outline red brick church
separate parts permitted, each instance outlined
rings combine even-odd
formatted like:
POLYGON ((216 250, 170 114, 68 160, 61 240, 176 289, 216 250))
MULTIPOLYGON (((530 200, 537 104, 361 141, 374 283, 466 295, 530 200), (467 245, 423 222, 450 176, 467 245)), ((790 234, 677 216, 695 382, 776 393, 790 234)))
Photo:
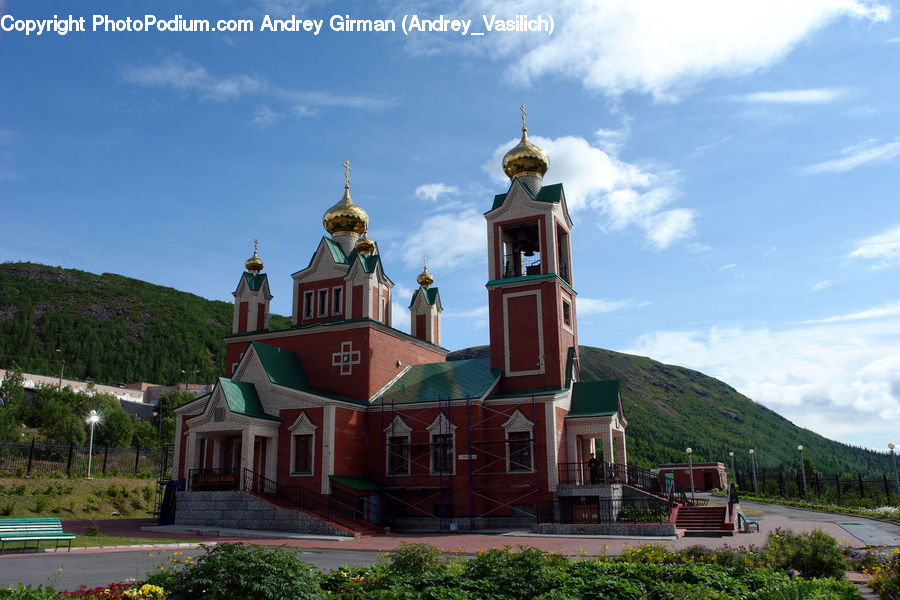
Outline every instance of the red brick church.
POLYGON ((448 361, 441 340, 442 298, 426 265, 409 302, 410 335, 395 329, 391 312, 393 282, 388 277, 376 242, 367 236, 368 214, 351 199, 348 162, 343 197, 323 215, 328 236, 320 238, 309 264, 294 273, 291 329, 269 330, 269 280, 255 248, 235 291, 233 331, 226 339, 226 371, 208 395, 176 411, 176 478, 186 478, 188 490, 242 489, 268 497, 334 499, 353 505, 364 519, 384 527, 438 520, 463 528, 484 528, 507 519, 533 519, 538 503, 553 499, 566 464, 585 464, 593 451, 606 463, 626 464, 625 428, 617 382, 578 383, 578 339, 570 220, 562 184, 543 185, 549 161, 545 153, 528 140, 523 114, 522 139, 502 160, 511 186, 486 206, 490 357, 448 361))

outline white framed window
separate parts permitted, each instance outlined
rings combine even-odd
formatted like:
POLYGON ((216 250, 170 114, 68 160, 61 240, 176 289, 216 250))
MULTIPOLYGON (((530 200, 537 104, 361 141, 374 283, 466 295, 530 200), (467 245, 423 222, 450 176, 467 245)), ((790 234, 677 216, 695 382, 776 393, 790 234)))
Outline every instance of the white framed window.
POLYGON ((314 292, 310 291, 306 291, 304 294, 304 310, 303 314, 305 319, 313 318, 314 314, 314 292))
POLYGON ((430 471, 432 475, 450 474, 455 474, 455 432, 457 428, 442 412, 427 429, 430 435, 430 471))
POLYGON ((399 415, 383 430, 385 438, 385 475, 390 476, 401 476, 410 475, 410 435, 412 430, 399 415))
POLYGON ((506 454, 507 472, 511 473, 534 472, 534 441, 532 437, 534 430, 534 424, 524 416, 520 410, 516 409, 510 417, 502 426, 506 433, 506 444, 507 450, 506 454))
POLYGON ((288 429, 291 433, 291 476, 310 476, 314 474, 315 456, 315 434, 317 426, 311 422, 305 412, 302 412, 288 429))
POLYGON ((342 314, 343 310, 343 287, 335 287, 332 291, 332 314, 335 315, 342 314))
POLYGON ((573 313, 572 298, 568 294, 562 293, 560 295, 561 318, 562 322, 561 325, 564 330, 570 333, 574 333, 573 328, 573 321, 574 323, 573 313))
POLYGON ((326 316, 328 313, 328 289, 318 290, 318 316, 326 316))

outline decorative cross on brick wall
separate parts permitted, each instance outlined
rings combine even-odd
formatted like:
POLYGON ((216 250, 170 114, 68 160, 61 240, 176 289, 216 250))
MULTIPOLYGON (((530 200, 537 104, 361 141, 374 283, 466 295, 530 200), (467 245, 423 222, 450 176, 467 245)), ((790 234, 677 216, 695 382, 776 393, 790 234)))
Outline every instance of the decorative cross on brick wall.
POLYGON ((332 366, 340 366, 340 375, 347 375, 352 374, 352 366, 360 363, 360 351, 352 349, 352 342, 341 342, 341 351, 332 354, 332 366))

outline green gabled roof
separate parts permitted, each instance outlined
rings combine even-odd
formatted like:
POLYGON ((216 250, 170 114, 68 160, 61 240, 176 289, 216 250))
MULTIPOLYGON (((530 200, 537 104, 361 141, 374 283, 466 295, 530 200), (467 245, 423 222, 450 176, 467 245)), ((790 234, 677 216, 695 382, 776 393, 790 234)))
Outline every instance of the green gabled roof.
POLYGON ((616 414, 619 408, 619 380, 614 380, 594 382, 576 382, 573 386, 571 408, 565 418, 606 416, 616 414))
POLYGON ((425 289, 420 287, 420 289, 414 290, 409 307, 412 307, 416 300, 420 291, 424 290, 424 296, 426 303, 430 305, 434 305, 438 296, 438 288, 431 288, 425 289))
POLYGON ((351 489, 359 491, 379 491, 385 487, 373 479, 365 477, 357 476, 330 475, 328 478, 335 482, 343 485, 351 489))
POLYGON ((489 358, 473 359, 416 365, 412 366, 389 386, 374 398, 374 402, 380 401, 407 404, 422 402, 435 402, 439 400, 455 400, 467 398, 478 399, 485 395, 500 377, 501 369, 491 369, 489 358))
POLYGON ((256 418, 278 421, 282 421, 280 418, 265 413, 260 402, 255 386, 251 383, 243 382, 222 377, 220 377, 219 382, 228 406, 229 410, 234 413, 256 418))
MULTIPOLYGON (((533 194, 522 182, 518 182, 532 199, 541 202, 554 203, 558 203, 562 195, 563 187, 561 183, 544 186, 540 189, 537 195, 533 194)), ((508 192, 503 194, 499 194, 495 196, 491 210, 494 210, 502 206, 508 196, 508 192)))
POLYGON ((335 262, 339 264, 347 264, 348 262, 347 258, 339 244, 330 238, 323 236, 322 240, 323 240, 327 248, 330 252, 335 262))
POLYGON ((270 381, 275 384, 302 391, 314 391, 310 381, 298 356, 293 352, 273 346, 254 341, 251 343, 270 381))
POLYGON ((258 291, 261 289, 263 282, 265 282, 267 278, 267 275, 263 273, 259 273, 255 274, 248 272, 244 272, 243 275, 244 280, 247 284, 250 290, 254 291, 258 291))

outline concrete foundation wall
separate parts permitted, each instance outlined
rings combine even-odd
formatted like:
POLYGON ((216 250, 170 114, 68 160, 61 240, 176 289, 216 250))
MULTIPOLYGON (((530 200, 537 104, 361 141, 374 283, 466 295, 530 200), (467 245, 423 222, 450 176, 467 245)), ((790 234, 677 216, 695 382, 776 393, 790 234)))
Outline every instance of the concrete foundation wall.
POLYGON ((242 491, 201 492, 197 491, 177 492, 175 523, 181 525, 200 525, 214 527, 298 532, 327 535, 353 536, 349 532, 301 511, 281 508, 242 491))
POLYGON ((676 536, 675 523, 627 524, 609 523, 611 524, 541 524, 533 526, 532 531, 536 533, 554 535, 610 535, 634 537, 651 537, 676 536))

